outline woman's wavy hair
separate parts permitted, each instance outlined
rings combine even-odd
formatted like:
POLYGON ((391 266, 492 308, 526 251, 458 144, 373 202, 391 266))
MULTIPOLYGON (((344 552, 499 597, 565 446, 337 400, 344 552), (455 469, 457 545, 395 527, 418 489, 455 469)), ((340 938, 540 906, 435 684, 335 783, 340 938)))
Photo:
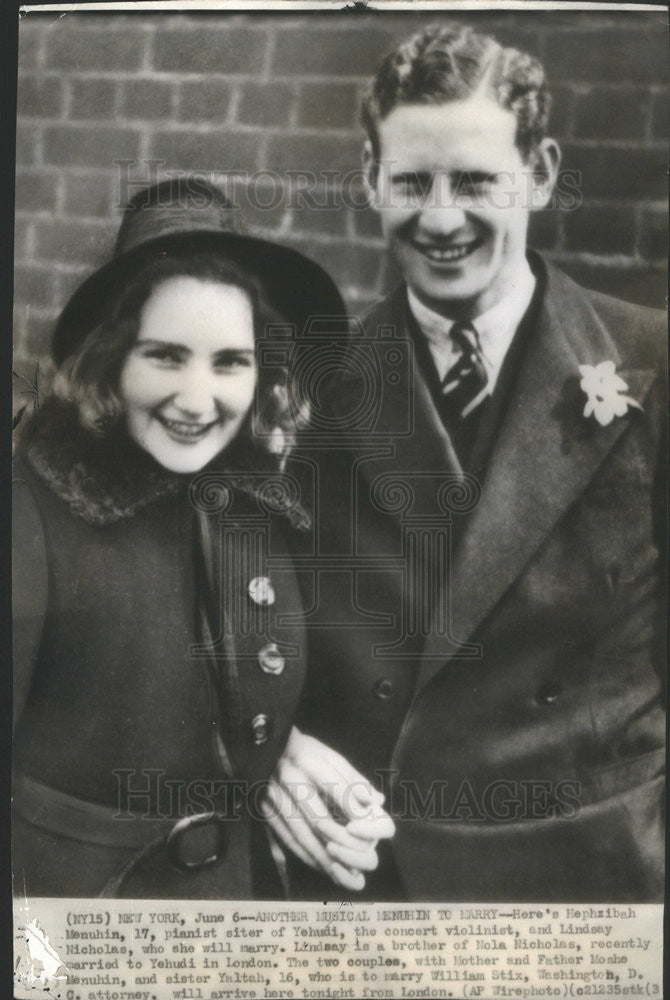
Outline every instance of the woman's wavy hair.
POLYGON ((482 89, 502 107, 511 111, 517 120, 515 143, 525 161, 546 134, 551 101, 542 64, 530 55, 510 47, 504 47, 492 37, 477 32, 468 26, 456 23, 431 25, 407 39, 385 58, 363 95, 361 110, 361 120, 370 141, 375 163, 380 157, 378 125, 399 105, 436 105, 467 98, 482 89))
MULTIPOLYGON (((103 437, 118 427, 124 413, 124 406, 119 393, 119 379, 124 362, 138 335, 142 310, 154 290, 167 279, 183 276, 237 286, 247 293, 252 303, 255 339, 259 338, 268 324, 286 324, 267 298, 261 280, 230 259, 209 252, 186 256, 171 256, 151 261, 109 300, 100 323, 91 330, 76 351, 66 359, 55 375, 52 390, 55 397, 76 407, 80 424, 92 434, 103 437)), ((299 421, 289 404, 286 368, 278 365, 258 367, 254 421, 249 414, 239 434, 248 436, 254 448, 282 454, 290 450, 299 421)))

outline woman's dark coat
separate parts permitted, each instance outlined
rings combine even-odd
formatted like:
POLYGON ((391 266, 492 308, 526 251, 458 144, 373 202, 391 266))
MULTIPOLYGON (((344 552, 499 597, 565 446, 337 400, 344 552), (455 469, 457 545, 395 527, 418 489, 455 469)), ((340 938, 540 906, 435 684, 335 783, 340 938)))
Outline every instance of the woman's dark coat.
POLYGON ((282 474, 247 467, 240 476, 209 467, 195 477, 172 476, 119 434, 107 442, 93 439, 76 424, 65 407, 53 407, 16 459, 14 482, 15 820, 13 860, 16 891, 33 895, 95 896, 101 893, 150 898, 247 898, 269 891, 252 871, 250 842, 258 844, 257 859, 269 857, 263 824, 255 821, 263 786, 286 742, 303 678, 302 640, 295 627, 277 628, 278 615, 300 611, 294 573, 281 561, 289 518, 273 509, 259 485, 269 478, 282 489, 282 474), (172 838, 169 858, 164 839, 180 818, 213 810, 224 816, 172 838), (270 577, 275 601, 262 603, 270 577), (221 855, 210 867, 200 866, 212 853, 221 855), (198 868, 186 871, 174 866, 196 861, 198 868))

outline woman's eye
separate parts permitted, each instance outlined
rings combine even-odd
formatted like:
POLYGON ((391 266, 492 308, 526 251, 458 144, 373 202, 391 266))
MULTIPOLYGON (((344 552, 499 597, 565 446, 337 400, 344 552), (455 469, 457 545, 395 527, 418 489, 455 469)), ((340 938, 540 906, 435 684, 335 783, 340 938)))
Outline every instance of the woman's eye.
POLYGON ((161 365, 168 366, 178 366, 181 360, 180 356, 175 352, 169 349, 159 348, 153 348, 143 352, 143 357, 156 362, 161 365))
POLYGON ((222 372, 229 372, 237 370, 249 368, 253 363, 253 358, 244 356, 228 356, 217 359, 214 363, 215 370, 222 372))

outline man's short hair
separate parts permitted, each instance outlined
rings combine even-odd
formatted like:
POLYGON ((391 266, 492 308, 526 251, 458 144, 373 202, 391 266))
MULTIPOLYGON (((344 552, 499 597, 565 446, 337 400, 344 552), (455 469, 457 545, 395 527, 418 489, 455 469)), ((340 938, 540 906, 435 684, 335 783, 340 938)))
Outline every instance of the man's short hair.
POLYGON ((544 70, 540 62, 529 54, 499 44, 493 37, 476 32, 466 25, 449 23, 429 26, 406 40, 385 58, 364 94, 360 118, 370 140, 375 161, 380 157, 378 124, 400 105, 435 105, 466 99, 482 89, 502 107, 513 112, 517 122, 515 143, 525 161, 546 134, 551 98, 547 88, 544 70))

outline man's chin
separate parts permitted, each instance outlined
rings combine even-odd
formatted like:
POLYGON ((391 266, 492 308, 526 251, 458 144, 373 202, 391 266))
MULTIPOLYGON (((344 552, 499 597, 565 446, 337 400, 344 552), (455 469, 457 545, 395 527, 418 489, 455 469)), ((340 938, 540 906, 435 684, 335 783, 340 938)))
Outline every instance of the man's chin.
POLYGON ((477 301, 485 294, 486 286, 485 282, 463 279, 429 281, 422 284, 416 291, 419 297, 431 308, 447 307, 456 308, 462 305, 469 305, 477 301))

